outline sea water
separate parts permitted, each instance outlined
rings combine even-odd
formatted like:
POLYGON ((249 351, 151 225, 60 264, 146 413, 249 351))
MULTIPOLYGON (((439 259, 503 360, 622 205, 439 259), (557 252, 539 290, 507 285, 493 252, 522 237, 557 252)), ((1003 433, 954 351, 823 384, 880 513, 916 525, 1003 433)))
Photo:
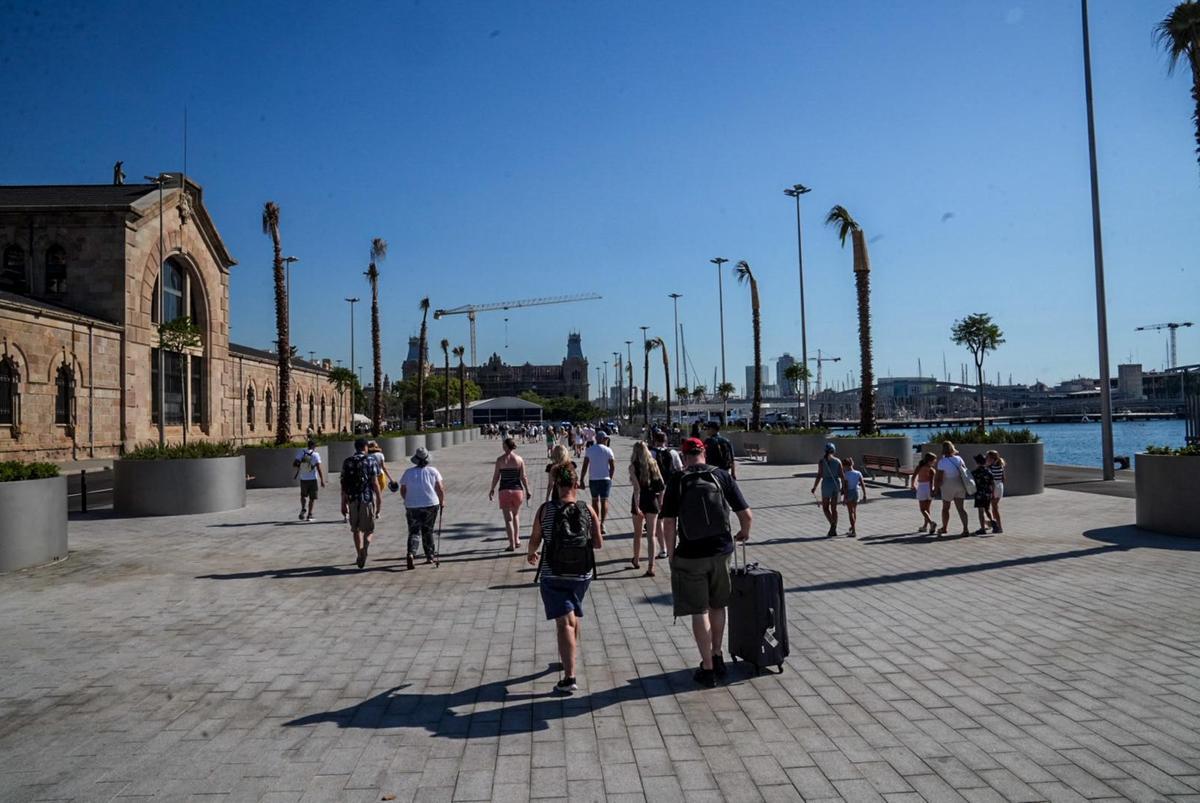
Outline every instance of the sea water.
MULTIPOLYGON (((996 426, 1007 429, 1031 429, 1044 444, 1044 458, 1046 463, 1059 465, 1102 466, 1101 424, 1097 421, 1091 422, 1000 425, 996 426)), ((1151 445, 1183 446, 1185 442, 1185 422, 1181 419, 1145 421, 1114 421, 1113 427, 1114 454, 1131 456, 1151 445)), ((925 428, 901 429, 888 428, 887 432, 910 435, 914 444, 924 443, 936 430, 925 428)))

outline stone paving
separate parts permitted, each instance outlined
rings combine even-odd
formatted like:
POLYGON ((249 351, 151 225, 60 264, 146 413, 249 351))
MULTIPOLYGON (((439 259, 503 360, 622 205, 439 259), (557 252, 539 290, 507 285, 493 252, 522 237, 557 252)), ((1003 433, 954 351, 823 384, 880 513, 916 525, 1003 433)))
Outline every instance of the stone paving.
MULTIPOLYGON (((404 571, 399 498, 389 495, 368 570, 359 571, 331 489, 322 497, 316 523, 298 523, 293 490, 253 491, 241 512, 165 519, 121 519, 102 513, 72 519, 69 561, 0 578, 0 800, 406 801, 411 800, 881 800, 1200 800, 1200 542, 1147 535, 1132 529, 1133 500, 1053 490, 1004 502, 1005 535, 937 540, 914 535, 917 505, 898 489, 876 484, 861 512, 859 541, 823 538, 826 527, 809 493, 811 470, 748 463, 740 466, 743 487, 756 512, 751 558, 782 571, 787 583, 792 654, 782 675, 753 677, 739 666, 728 684, 709 691, 694 687, 689 675, 697 659, 687 622, 671 619, 668 570, 650 580, 631 569, 627 489, 617 491, 618 504, 584 621, 580 692, 566 700, 553 695, 555 639, 521 556, 505 552, 500 515, 485 499, 496 442, 482 441, 434 453, 450 484, 440 567, 404 571)), ((529 445, 533 482, 543 488, 541 447, 529 445)), ((623 465, 631 443, 621 438, 616 449, 623 465)))

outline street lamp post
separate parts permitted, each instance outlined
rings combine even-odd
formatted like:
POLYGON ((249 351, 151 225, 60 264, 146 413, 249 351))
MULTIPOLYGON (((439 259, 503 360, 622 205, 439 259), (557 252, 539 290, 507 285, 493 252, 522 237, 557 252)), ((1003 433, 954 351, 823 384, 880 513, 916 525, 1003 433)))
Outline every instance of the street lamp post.
POLYGON ((621 418, 623 383, 621 356, 618 351, 613 351, 613 363, 616 373, 616 377, 618 381, 618 393, 616 399, 616 415, 619 420, 621 418))
POLYGON ((1103 480, 1115 480, 1111 395, 1107 329, 1106 302, 1096 144, 1094 117, 1087 0, 1081 0, 1084 69, 1089 151, 1096 295, 1100 384, 1103 473, 1103 480))
POLYGON ((679 332, 678 309, 678 298, 682 297, 682 294, 672 293, 668 295, 674 301, 674 318, 675 346, 676 388, 680 387, 680 347, 679 332))
MULTIPOLYGON (((727 384, 724 332, 723 309, 722 265, 730 260, 722 257, 716 257, 708 260, 717 266, 719 298, 720 337, 721 351, 721 384, 727 384)), ((722 393, 722 426, 727 422, 727 400, 722 393)))
POLYGON ((603 408, 607 414, 609 403, 608 384, 608 362, 606 359, 603 363, 603 383, 602 387, 603 397, 603 408))
POLYGON ((795 198, 798 264, 799 268, 800 300, 800 313, 802 344, 802 365, 806 371, 802 379, 805 411, 805 428, 811 427, 810 404, 810 390, 807 365, 808 365, 806 328, 804 272, 803 267, 800 204, 800 197, 804 194, 809 193, 811 189, 801 184, 796 184, 784 190, 785 195, 795 198))
MULTIPOLYGON (((354 305, 360 301, 360 297, 348 297, 343 299, 350 304, 350 362, 349 367, 353 372, 355 364, 355 338, 354 315, 354 305)), ((356 395, 352 388, 351 407, 352 414, 357 412, 355 406, 356 395)))

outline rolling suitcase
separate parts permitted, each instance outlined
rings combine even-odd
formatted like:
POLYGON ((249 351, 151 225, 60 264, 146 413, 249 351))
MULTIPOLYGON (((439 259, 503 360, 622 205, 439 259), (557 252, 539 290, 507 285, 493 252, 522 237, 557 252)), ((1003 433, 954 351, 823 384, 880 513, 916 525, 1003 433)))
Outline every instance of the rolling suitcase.
POLYGON ((756 675, 765 667, 775 665, 781 674, 784 661, 789 654, 789 643, 784 592, 781 573, 762 568, 756 564, 747 564, 743 542, 741 567, 737 565, 736 547, 734 555, 734 567, 731 573, 732 593, 729 607, 728 638, 730 655, 734 659, 741 659, 755 666, 756 675))

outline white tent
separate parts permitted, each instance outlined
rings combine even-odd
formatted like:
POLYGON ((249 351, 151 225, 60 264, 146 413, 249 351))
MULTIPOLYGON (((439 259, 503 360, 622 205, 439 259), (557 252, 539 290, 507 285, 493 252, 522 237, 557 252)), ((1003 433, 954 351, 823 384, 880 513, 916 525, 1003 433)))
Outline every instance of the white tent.
POLYGON ((373 422, 371 420, 368 416, 361 414, 355 413, 352 417, 352 422, 355 424, 365 424, 369 425, 373 422))

